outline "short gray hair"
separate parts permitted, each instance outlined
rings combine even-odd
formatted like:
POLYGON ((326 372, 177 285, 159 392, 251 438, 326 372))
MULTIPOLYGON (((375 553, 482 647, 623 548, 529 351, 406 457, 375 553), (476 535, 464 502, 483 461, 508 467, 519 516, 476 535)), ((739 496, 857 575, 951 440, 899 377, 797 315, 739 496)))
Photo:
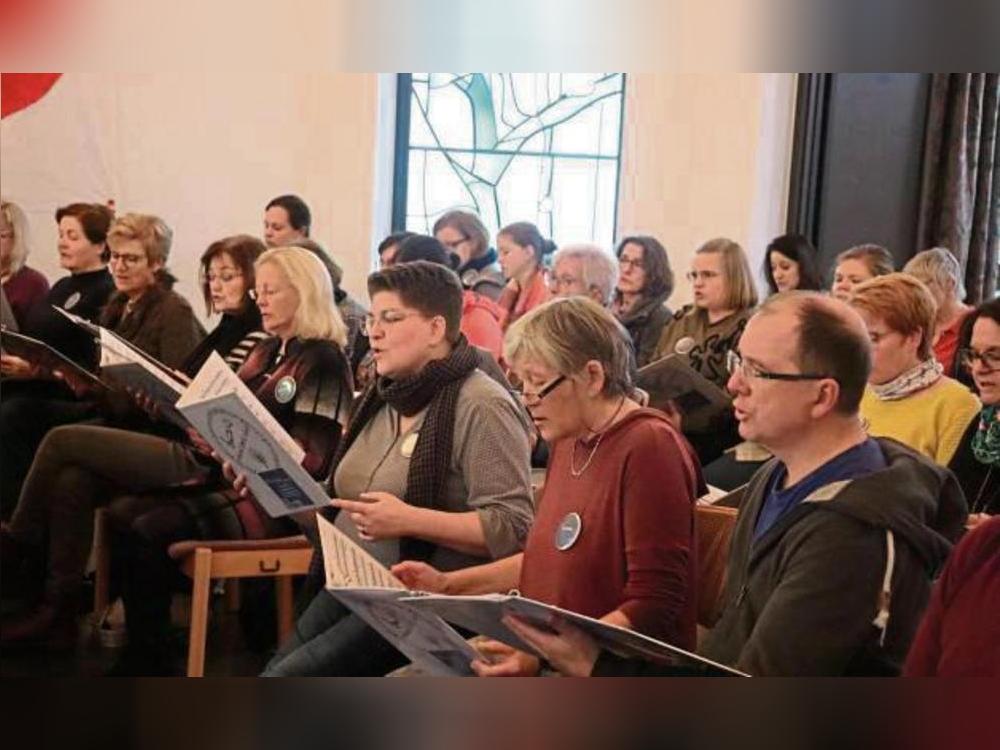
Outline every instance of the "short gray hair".
POLYGON ((595 244, 579 243, 565 246, 556 252, 553 258, 553 269, 561 259, 568 258, 579 259, 582 263, 583 282, 588 289, 595 288, 599 291, 606 307, 610 304, 617 285, 618 277, 618 266, 611 254, 595 244))
POLYGON ((966 298, 966 291, 960 263, 951 251, 942 247, 934 247, 918 253, 905 264, 903 271, 925 282, 933 281, 942 289, 947 288, 947 282, 951 280, 956 299, 960 302, 966 298))

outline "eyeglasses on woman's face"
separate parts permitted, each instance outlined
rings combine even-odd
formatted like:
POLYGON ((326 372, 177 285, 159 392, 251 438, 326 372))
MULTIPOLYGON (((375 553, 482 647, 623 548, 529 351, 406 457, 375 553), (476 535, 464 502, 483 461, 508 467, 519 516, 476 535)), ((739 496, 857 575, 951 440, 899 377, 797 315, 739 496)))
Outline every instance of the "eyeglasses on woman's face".
POLYGON ((537 391, 530 391, 525 389, 523 384, 516 392, 524 404, 529 407, 538 405, 567 379, 567 375, 560 375, 554 379, 537 391))
POLYGON ((970 347, 961 349, 958 354, 959 359, 963 366, 970 370, 978 363, 982 368, 988 372, 992 372, 1000 369, 1000 348, 992 347, 982 351, 978 351, 974 348, 970 347))

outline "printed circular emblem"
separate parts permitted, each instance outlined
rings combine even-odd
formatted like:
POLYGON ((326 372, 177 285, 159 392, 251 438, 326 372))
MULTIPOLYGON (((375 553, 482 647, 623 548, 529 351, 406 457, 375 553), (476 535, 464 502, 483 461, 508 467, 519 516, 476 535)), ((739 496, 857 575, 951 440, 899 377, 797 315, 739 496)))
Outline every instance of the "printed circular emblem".
POLYGON ((582 520, 579 514, 571 512, 564 517, 556 531, 555 538, 555 546, 558 550, 563 551, 567 550, 575 544, 579 537, 582 530, 582 520))
POLYGON ((75 292, 68 297, 63 306, 64 309, 69 310, 73 309, 77 305, 81 299, 81 292, 75 292))
POLYGON ((419 433, 412 433, 405 438, 402 443, 400 449, 401 455, 406 458, 411 458, 415 449, 419 437, 419 433))
POLYGON ((294 398, 297 387, 295 379, 291 376, 285 376, 280 379, 275 387, 275 397, 278 402, 284 404, 289 402, 294 398))

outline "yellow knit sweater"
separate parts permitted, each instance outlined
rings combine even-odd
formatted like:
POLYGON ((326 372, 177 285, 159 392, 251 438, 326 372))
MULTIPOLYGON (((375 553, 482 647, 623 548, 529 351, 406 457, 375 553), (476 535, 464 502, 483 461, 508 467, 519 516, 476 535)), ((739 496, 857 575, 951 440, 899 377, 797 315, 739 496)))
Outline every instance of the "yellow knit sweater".
POLYGON ((861 415, 866 420, 869 434, 874 437, 888 437, 898 440, 942 465, 947 465, 953 456, 970 421, 981 408, 980 400, 964 386, 951 378, 942 377, 937 383, 902 399, 890 401, 879 400, 870 388, 866 388, 861 404, 861 415))

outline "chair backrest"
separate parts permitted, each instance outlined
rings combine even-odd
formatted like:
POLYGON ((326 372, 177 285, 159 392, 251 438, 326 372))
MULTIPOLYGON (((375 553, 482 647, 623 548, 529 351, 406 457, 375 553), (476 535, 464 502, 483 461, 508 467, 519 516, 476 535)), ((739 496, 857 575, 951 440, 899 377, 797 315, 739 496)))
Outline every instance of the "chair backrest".
POLYGON ((698 563, 697 567, 698 623, 707 628, 712 627, 717 620, 720 612, 730 545, 737 514, 736 508, 719 507, 708 505, 698 505, 695 509, 695 521, 697 540, 698 563))

